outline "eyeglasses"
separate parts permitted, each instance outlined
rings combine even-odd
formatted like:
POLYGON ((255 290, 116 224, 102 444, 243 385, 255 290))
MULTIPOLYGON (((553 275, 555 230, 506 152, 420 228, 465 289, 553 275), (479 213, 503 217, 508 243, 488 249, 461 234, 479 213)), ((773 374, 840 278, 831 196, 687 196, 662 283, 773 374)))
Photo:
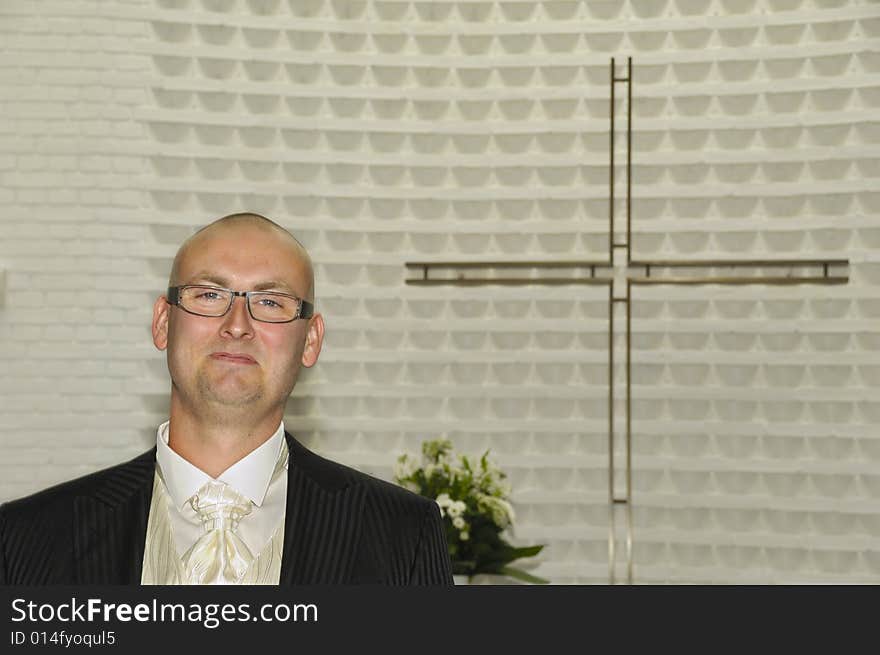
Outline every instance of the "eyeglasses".
POLYGON ((255 291, 235 291, 218 287, 198 285, 168 287, 166 298, 167 302, 195 315, 207 317, 222 317, 229 311, 236 296, 244 296, 250 316, 257 321, 272 323, 285 323, 300 319, 306 319, 312 317, 315 305, 307 301, 286 293, 255 291))

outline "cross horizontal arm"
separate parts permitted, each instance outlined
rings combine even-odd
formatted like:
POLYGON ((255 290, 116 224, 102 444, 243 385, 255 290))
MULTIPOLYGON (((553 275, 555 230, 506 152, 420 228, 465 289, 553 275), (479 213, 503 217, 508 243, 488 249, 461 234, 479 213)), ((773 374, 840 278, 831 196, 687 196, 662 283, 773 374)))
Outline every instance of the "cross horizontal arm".
POLYGON ((717 268, 730 267, 760 267, 764 268, 802 266, 841 266, 850 264, 848 259, 752 259, 732 260, 718 259, 716 260, 634 260, 629 263, 632 267, 683 268, 706 268, 713 267, 717 268))
POLYGON ((848 273, 831 275, 830 268, 848 266, 850 261, 843 259, 752 259, 729 260, 638 260, 630 262, 630 268, 644 269, 644 276, 629 276, 629 280, 634 284, 651 285, 699 285, 710 284, 733 285, 753 285, 758 284, 773 285, 820 284, 846 284, 849 279, 848 273), (815 274, 781 275, 695 275, 679 276, 657 275, 655 269, 700 269, 736 269, 756 271, 767 269, 817 268, 821 271, 815 274))
POLYGON ((612 271, 613 267, 608 261, 586 260, 533 260, 529 261, 515 260, 514 261, 426 262, 405 262, 407 268, 421 270, 421 277, 407 278, 406 283, 410 285, 432 286, 447 285, 467 286, 490 285, 523 286, 528 285, 601 285, 610 283, 610 278, 596 276, 597 271, 612 271), (582 275, 535 277, 527 277, 520 275, 487 275, 478 273, 475 277, 465 277, 461 272, 449 276, 450 272, 467 270, 478 271, 498 270, 505 269, 538 271, 568 269, 588 269, 582 275), (447 271, 447 277, 430 277, 429 273, 439 271, 447 271))
POLYGON ((753 285, 757 284, 781 286, 805 284, 825 284, 829 285, 842 284, 847 284, 849 280, 848 276, 762 276, 746 277, 701 276, 697 277, 648 277, 629 278, 629 282, 635 285, 709 285, 713 284, 724 285, 753 285))
POLYGON ((569 277, 557 278, 512 278, 468 278, 460 277, 458 278, 407 279, 406 284, 420 286, 441 286, 445 285, 458 286, 473 286, 492 285, 515 286, 539 285, 548 286, 591 285, 610 285, 613 279, 592 277, 576 278, 569 277))
POLYGON ((533 268, 542 269, 565 268, 598 268, 602 267, 611 268, 611 264, 607 261, 572 260, 562 261, 525 261, 517 260, 515 261, 496 261, 444 262, 440 261, 422 262, 406 262, 405 266, 409 268, 464 269, 511 268, 533 268))

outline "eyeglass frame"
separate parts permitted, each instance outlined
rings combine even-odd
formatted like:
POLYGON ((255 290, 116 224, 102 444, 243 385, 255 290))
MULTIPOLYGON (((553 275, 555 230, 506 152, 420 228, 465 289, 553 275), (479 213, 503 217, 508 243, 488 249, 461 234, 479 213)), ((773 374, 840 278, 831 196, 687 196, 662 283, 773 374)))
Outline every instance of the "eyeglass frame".
POLYGON ((210 318, 219 318, 227 315, 231 308, 236 297, 240 296, 245 298, 245 303, 250 317, 255 321, 273 324, 279 324, 290 323, 296 320, 311 318, 314 314, 314 304, 308 301, 293 295, 274 291, 240 291, 209 285, 190 284, 168 287, 166 295, 166 303, 178 307, 184 311, 193 315, 210 318), (230 293, 229 304, 223 313, 216 315, 201 314, 188 309, 180 304, 181 300, 181 291, 187 288, 203 288, 230 293), (255 317, 251 308, 250 299, 252 294, 264 294, 281 296, 298 301, 298 309, 296 314, 292 319, 281 321, 268 321, 255 317))

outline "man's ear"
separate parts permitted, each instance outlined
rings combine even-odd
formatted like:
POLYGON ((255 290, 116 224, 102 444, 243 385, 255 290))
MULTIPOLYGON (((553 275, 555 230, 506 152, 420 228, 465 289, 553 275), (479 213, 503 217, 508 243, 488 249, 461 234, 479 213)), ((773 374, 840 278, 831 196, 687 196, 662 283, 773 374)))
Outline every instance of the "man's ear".
POLYGON ((168 329, 169 311, 170 307, 164 295, 158 297, 154 304, 153 310, 152 329, 153 342, 156 348, 160 350, 166 350, 168 339, 168 329))
POLYGON ((324 334, 324 324, 322 314, 315 314, 310 320, 307 334, 305 347, 302 356, 302 365, 308 368, 312 367, 317 361, 321 350, 324 334))

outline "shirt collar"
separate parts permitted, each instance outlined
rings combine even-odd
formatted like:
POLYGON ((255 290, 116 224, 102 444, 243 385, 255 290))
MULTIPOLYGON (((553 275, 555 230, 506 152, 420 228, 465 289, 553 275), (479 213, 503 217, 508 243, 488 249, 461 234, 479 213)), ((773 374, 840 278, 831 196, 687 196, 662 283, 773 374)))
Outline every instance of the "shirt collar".
MULTIPOLYGON (((220 474, 216 480, 227 484, 259 506, 263 503, 281 452, 284 435, 284 424, 282 420, 280 425, 272 436, 257 448, 220 474)), ((206 483, 215 479, 176 453, 168 444, 168 420, 157 428, 157 460, 162 477, 169 494, 176 507, 180 508, 206 483)))

